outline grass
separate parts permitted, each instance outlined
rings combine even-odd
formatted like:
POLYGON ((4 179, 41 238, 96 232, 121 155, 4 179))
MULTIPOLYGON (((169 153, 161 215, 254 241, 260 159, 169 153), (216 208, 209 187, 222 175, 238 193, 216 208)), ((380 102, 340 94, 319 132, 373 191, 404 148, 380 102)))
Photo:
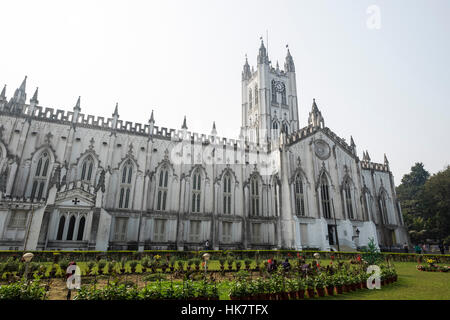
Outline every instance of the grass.
POLYGON ((321 299, 348 300, 450 300, 450 274, 439 272, 424 272, 416 270, 416 262, 395 262, 395 266, 398 273, 398 281, 383 287, 379 290, 359 290, 355 292, 342 294, 337 296, 328 296, 321 299))

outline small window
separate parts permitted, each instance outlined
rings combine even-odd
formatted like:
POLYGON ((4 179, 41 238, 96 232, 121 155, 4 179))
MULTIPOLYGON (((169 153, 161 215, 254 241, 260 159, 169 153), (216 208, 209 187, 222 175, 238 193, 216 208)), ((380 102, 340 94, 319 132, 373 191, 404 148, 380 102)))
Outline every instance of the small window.
POLYGON ((155 219, 154 222, 154 237, 153 237, 155 242, 164 242, 165 240, 166 220, 162 219, 155 219))
POLYGON ((27 212, 23 211, 12 211, 11 214, 11 216, 8 227, 11 228, 25 228, 26 224, 27 216, 27 212))
POLYGON ((115 231, 114 236, 114 240, 117 241, 126 241, 127 231, 128 218, 116 218, 115 231))
POLYGON ((227 243, 231 243, 232 237, 232 222, 223 222, 222 225, 222 242, 227 243))
POLYGON ((201 221, 192 221, 191 219, 190 224, 189 242, 200 242, 200 233, 201 221))

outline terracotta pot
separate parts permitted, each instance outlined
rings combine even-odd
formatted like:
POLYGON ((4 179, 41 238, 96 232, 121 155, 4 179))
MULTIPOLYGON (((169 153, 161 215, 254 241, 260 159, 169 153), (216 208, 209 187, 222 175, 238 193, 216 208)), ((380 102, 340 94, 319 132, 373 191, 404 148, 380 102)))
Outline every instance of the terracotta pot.
POLYGON ((316 289, 319 297, 324 297, 325 295, 325 288, 318 288, 316 289))
POLYGON ((360 283, 358 282, 359 283, 355 283, 353 284, 354 290, 356 290, 360 289, 360 283))
POLYGON ((341 285, 342 286, 337 286, 336 288, 337 294, 343 294, 343 286, 341 285))
POLYGON ((280 299, 283 300, 289 300, 289 296, 287 292, 283 292, 279 294, 280 299))
POLYGON ((343 292, 349 292, 350 291, 348 286, 349 285, 345 284, 342 286, 343 292))
POLYGON ((331 295, 330 296, 334 295, 334 287, 332 286, 328 286, 330 287, 326 287, 326 289, 327 295, 331 295))
POLYGON ((298 299, 304 299, 305 290, 299 290, 298 289, 297 294, 298 299))
POLYGON ((363 289, 367 288, 366 287, 365 283, 363 282, 360 283, 360 288, 363 289))
POLYGON ((314 289, 312 289, 308 288, 307 290, 308 296, 309 298, 313 298, 314 296, 314 289))

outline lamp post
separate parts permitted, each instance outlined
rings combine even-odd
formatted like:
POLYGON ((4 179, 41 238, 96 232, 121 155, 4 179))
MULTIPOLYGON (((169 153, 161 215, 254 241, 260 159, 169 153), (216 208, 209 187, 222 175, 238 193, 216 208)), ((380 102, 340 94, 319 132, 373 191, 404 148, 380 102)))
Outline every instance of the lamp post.
POLYGON ((206 278, 207 268, 207 263, 210 258, 211 255, 208 253, 204 253, 202 257, 203 257, 205 264, 205 276, 206 278))
POLYGON ((33 253, 27 252, 29 253, 25 253, 22 257, 23 261, 25 262, 25 266, 24 277, 26 279, 28 278, 29 264, 33 258, 34 257, 33 253))

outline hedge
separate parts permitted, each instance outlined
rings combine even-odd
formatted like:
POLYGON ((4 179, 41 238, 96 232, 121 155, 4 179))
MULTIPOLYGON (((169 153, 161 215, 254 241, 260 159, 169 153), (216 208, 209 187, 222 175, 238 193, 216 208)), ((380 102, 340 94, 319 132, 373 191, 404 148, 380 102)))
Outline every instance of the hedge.
MULTIPOLYGON (((26 251, 31 252, 35 255, 33 261, 36 262, 48 262, 63 259, 78 261, 90 261, 102 259, 119 261, 123 259, 140 259, 145 256, 150 255, 159 255, 162 257, 168 256, 183 260, 189 259, 195 257, 200 257, 205 253, 210 253, 212 261, 231 254, 235 259, 245 259, 245 258, 265 260, 271 258, 283 259, 290 256, 295 257, 299 254, 308 259, 313 258, 313 253, 320 253, 322 258, 329 259, 331 255, 339 259, 349 260, 365 253, 363 252, 340 252, 320 251, 304 250, 306 251, 288 250, 228 250, 188 251, 166 250, 147 250, 142 252, 134 251, 37 251, 26 251)), ((432 254, 397 253, 381 252, 384 257, 394 261, 405 262, 416 262, 420 259, 426 259, 430 258, 435 260, 439 263, 450 263, 450 255, 432 254)), ((25 252, 25 251, 0 251, 0 263, 10 257, 20 258, 25 252)))

